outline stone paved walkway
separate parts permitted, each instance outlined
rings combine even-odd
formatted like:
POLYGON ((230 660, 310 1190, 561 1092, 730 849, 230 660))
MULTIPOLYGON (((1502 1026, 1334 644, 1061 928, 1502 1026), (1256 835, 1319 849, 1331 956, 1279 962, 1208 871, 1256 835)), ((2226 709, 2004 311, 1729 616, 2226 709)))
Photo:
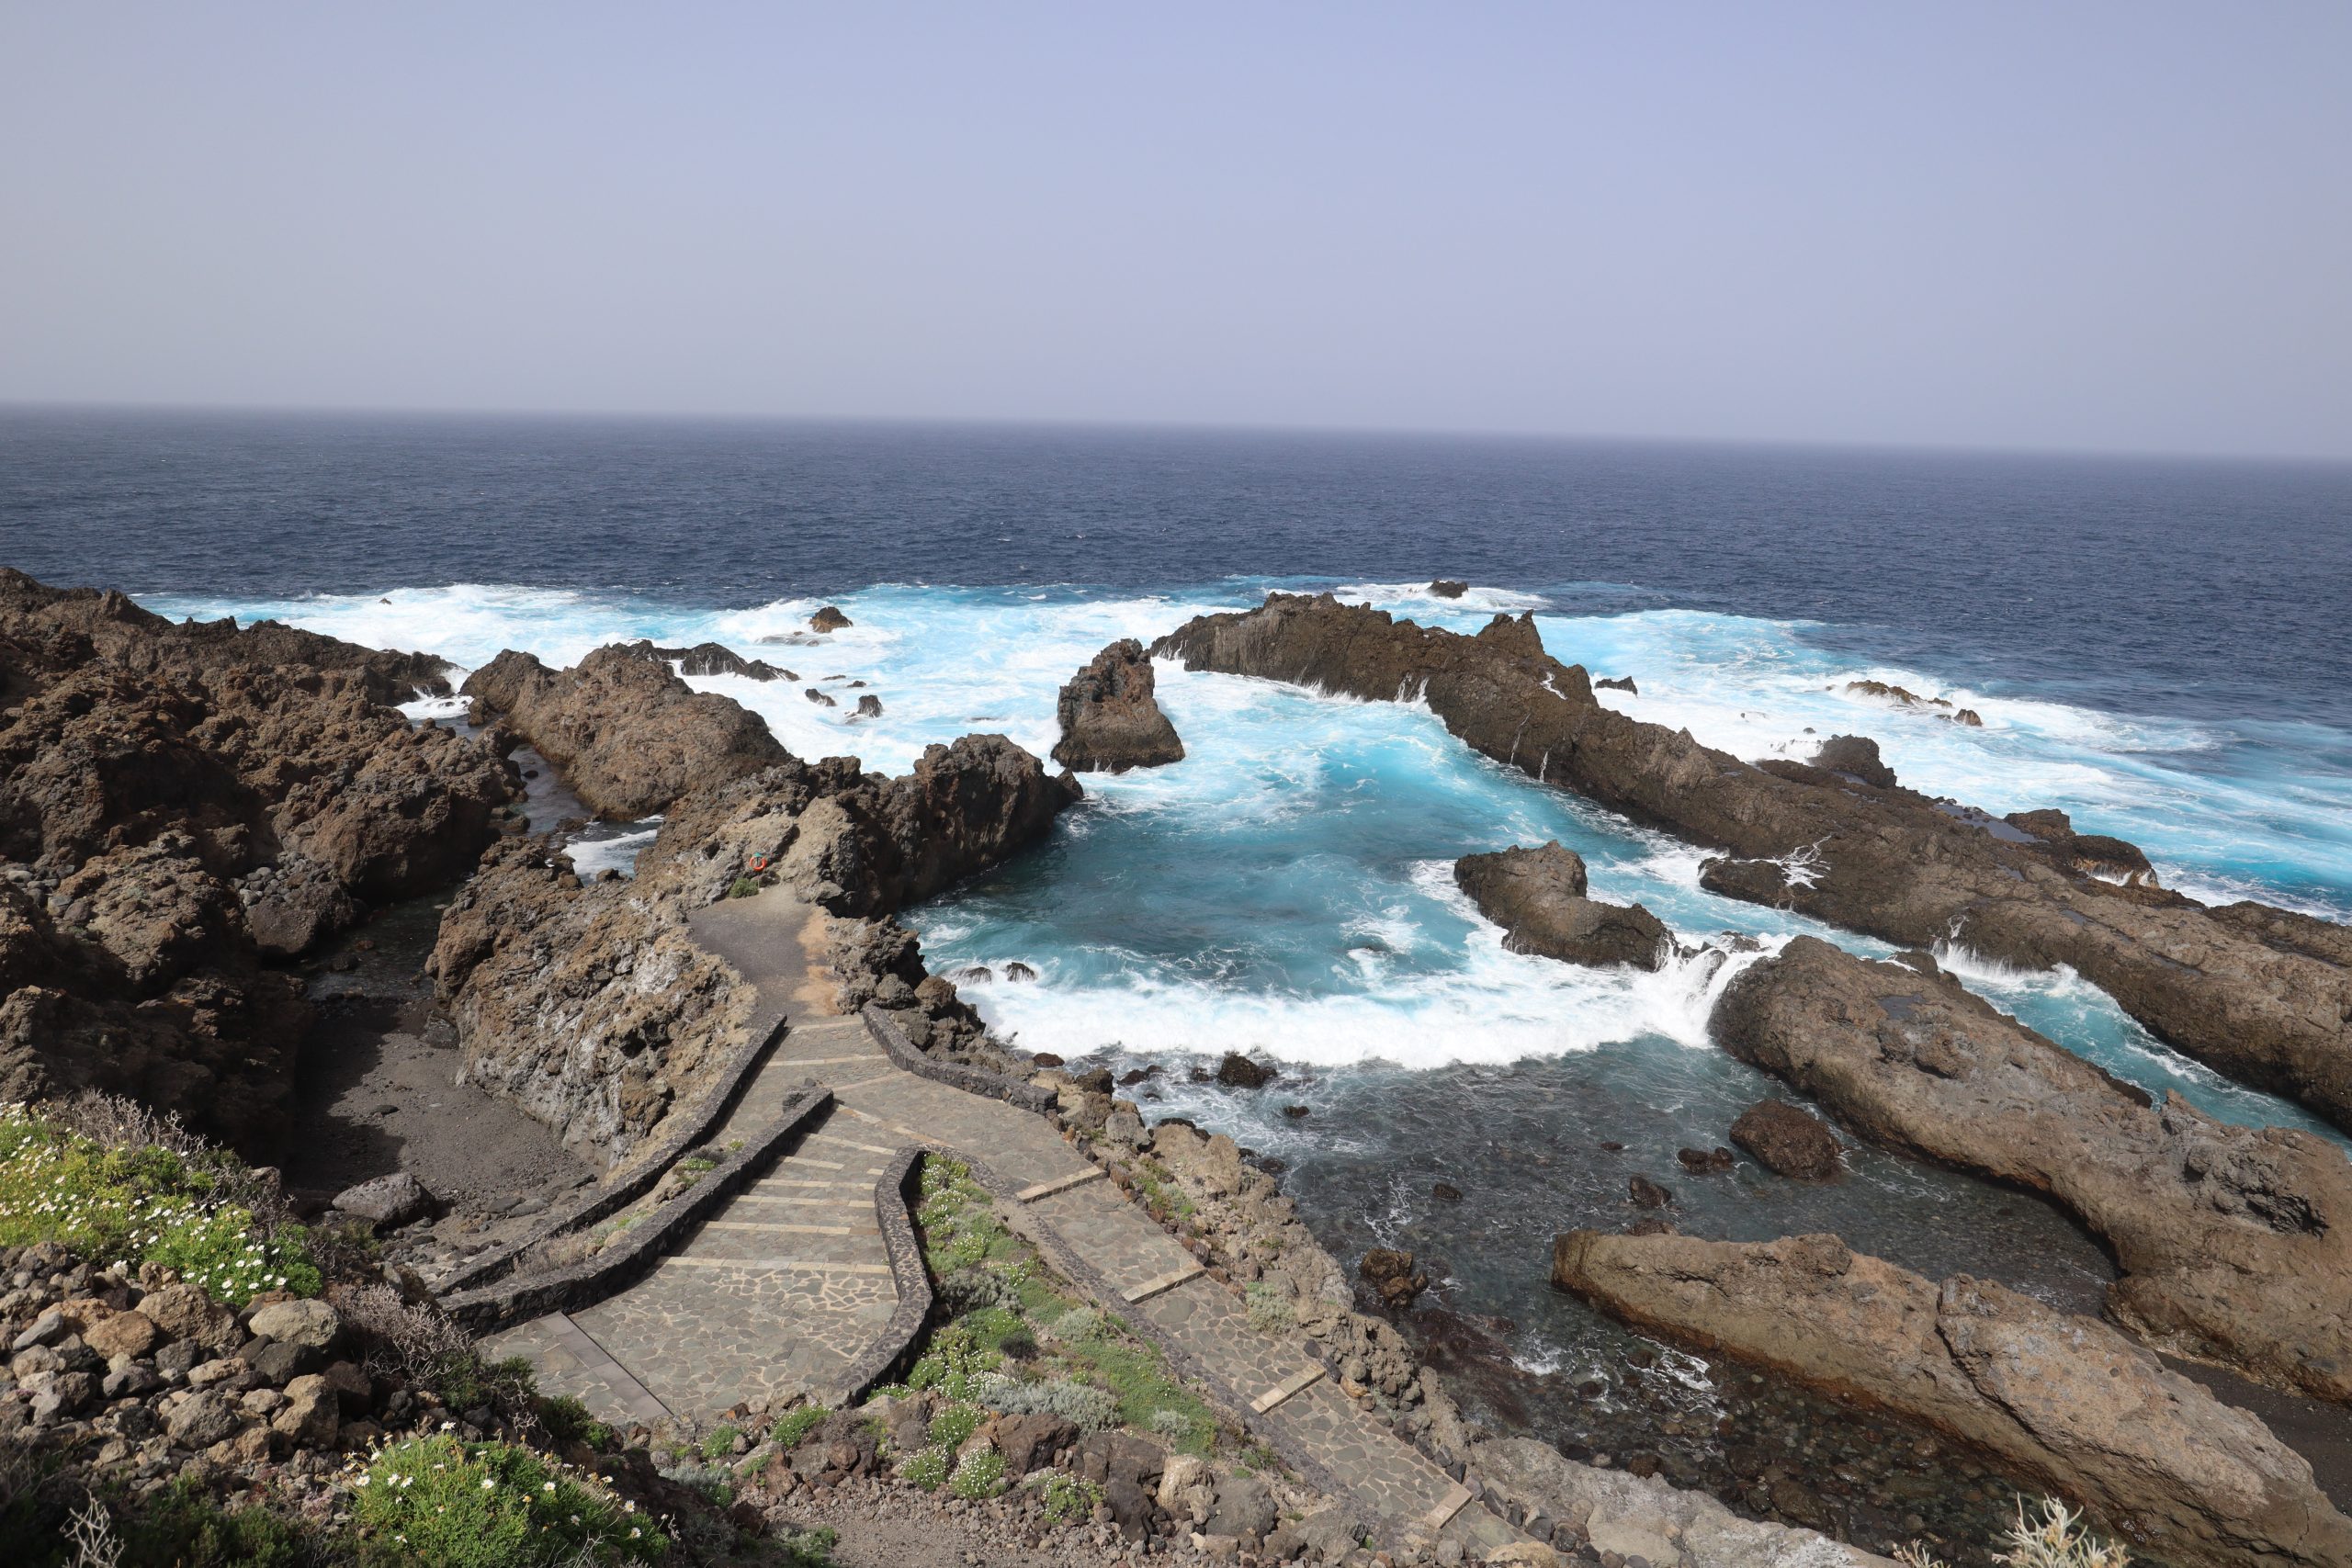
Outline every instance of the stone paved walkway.
POLYGON ((548 1386, 619 1415, 638 1413, 649 1398, 678 1414, 706 1415, 750 1395, 815 1390, 888 1319, 895 1294, 875 1228, 872 1186, 897 1151, 914 1145, 967 1157, 1001 1187, 1012 1219, 1116 1312, 1152 1335, 1281 1450, 1307 1460, 1371 1521, 1396 1529, 1420 1519, 1480 1553, 1522 1537, 1384 1424, 1360 1412, 1309 1353, 1304 1337, 1270 1335, 1251 1326, 1238 1292, 1209 1277, 1188 1252, 1118 1191, 1041 1116, 898 1069, 856 1019, 830 1017, 830 988, 810 966, 812 911, 776 891, 728 902, 696 918, 695 935, 763 991, 792 994, 802 1010, 718 1137, 722 1143, 772 1121, 786 1100, 809 1082, 832 1089, 836 1105, 824 1125, 768 1177, 740 1196, 648 1280, 595 1307, 521 1325, 493 1342, 499 1352, 532 1356, 548 1386))

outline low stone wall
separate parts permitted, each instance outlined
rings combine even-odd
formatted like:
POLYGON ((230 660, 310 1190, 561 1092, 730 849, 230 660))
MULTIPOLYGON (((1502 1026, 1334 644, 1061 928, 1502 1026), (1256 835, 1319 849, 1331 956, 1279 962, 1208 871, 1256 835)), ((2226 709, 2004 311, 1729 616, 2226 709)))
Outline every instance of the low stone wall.
POLYGON ((594 1256, 576 1264, 445 1297, 442 1305, 448 1315, 479 1335, 552 1312, 579 1310, 611 1296, 647 1274, 686 1232, 725 1206, 831 1110, 831 1090, 815 1088, 788 1103, 778 1119, 742 1149, 639 1224, 615 1237, 594 1256))
POLYGON ((594 1190, 518 1240, 486 1253, 441 1282, 436 1291, 445 1297, 475 1291, 507 1272, 520 1258, 553 1238, 582 1229, 623 1209, 650 1190, 673 1165, 689 1150, 707 1141, 723 1123, 767 1057, 787 1032, 788 1021, 780 1013, 763 1029, 755 1026, 745 1043, 738 1046, 701 1100, 658 1145, 631 1157, 628 1174, 611 1184, 594 1190))
POLYGON ((924 1329, 934 1300, 911 1217, 919 1201, 920 1174, 925 1151, 912 1146, 899 1152, 874 1186, 876 1213, 897 1293, 897 1304, 889 1320, 865 1353, 845 1371, 831 1402, 841 1407, 853 1404, 899 1370, 924 1329))
POLYGON ((913 1045, 886 1010, 868 1004, 860 1013, 869 1033, 895 1066, 913 1075, 983 1097, 1005 1101, 1020 1109, 1041 1114, 1055 1109, 1058 1099, 1052 1091, 976 1067, 935 1061, 913 1045))

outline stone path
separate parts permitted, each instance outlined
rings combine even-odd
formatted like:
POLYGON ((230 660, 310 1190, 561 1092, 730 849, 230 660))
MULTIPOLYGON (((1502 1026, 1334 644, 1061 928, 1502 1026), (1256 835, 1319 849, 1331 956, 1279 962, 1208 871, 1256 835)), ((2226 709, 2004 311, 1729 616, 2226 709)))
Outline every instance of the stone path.
POLYGON ((802 1010, 718 1136, 721 1144, 767 1123, 792 1095, 811 1082, 831 1089, 836 1106, 820 1132, 709 1223, 647 1280, 594 1307, 524 1325, 492 1342, 498 1353, 531 1356, 549 1387, 639 1420, 648 1398, 677 1414, 707 1415, 746 1396, 817 1390, 888 1322, 896 1297, 876 1228, 873 1185, 899 1150, 916 1145, 964 1157, 997 1191, 1014 1222, 1081 1286, 1155 1338, 1186 1375, 1202 1382, 1321 1485, 1349 1497, 1367 1520, 1396 1529, 1419 1520, 1481 1553, 1522 1537, 1384 1424, 1363 1413, 1309 1354, 1305 1338, 1267 1334, 1250 1325, 1243 1301, 1107 1181, 1041 1116, 898 1069, 858 1019, 829 1017, 830 988, 809 965, 811 911, 775 891, 728 902, 697 918, 695 934, 770 998, 780 990, 799 999, 802 1010))

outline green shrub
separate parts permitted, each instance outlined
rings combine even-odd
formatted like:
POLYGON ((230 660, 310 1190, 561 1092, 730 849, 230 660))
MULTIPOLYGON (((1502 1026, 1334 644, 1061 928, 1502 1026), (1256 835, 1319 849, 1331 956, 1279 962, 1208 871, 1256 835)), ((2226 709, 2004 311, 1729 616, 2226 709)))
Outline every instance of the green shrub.
POLYGON ((800 1446, 831 1413, 827 1408, 815 1405, 806 1405, 788 1412, 775 1422, 770 1429, 769 1437, 780 1448, 788 1451, 800 1446))
POLYGON ((594 1418, 582 1401, 571 1395, 541 1396, 536 1403, 537 1413, 552 1439, 559 1443, 581 1442, 592 1449, 602 1450, 613 1444, 616 1436, 610 1427, 594 1418))
POLYGON ((928 1436, 931 1442, 952 1451, 961 1448, 981 1423, 984 1413, 976 1405, 959 1403, 949 1404, 929 1423, 928 1436))
POLYGON ((899 1468, 899 1474, 910 1483, 926 1492, 934 1491, 947 1479, 950 1457, 944 1449, 934 1446, 924 1448, 903 1461, 899 1468))
POLYGON ((994 1496, 1004 1489, 1005 1462, 1002 1455, 990 1448, 978 1448, 967 1452, 956 1465, 949 1482, 950 1490, 957 1496, 969 1502, 994 1496))
POLYGON ((735 1440, 740 1434, 737 1427, 722 1425, 702 1439, 697 1450, 705 1461, 717 1461, 731 1455, 735 1440))
POLYGON ((786 1529, 771 1539, 781 1556, 780 1568, 833 1568, 832 1551, 838 1540, 837 1532, 828 1527, 807 1529, 786 1529))
POLYGON ((1093 1509, 1103 1498, 1103 1490, 1099 1484, 1062 1472, 1046 1473, 1042 1488, 1044 1512, 1048 1522, 1057 1524, 1071 1520, 1083 1520, 1091 1517, 1093 1509))
POLYGON ((1248 1318, 1252 1327, 1268 1334, 1284 1334, 1296 1325, 1296 1315, 1285 1294, 1276 1287, 1261 1282, 1249 1285, 1245 1292, 1248 1318))
POLYGON ((424 1379, 447 1408, 461 1415, 483 1407, 504 1414, 536 1408, 535 1372, 529 1359, 516 1355, 492 1363, 484 1361, 470 1349, 445 1352, 434 1359, 424 1379))
POLYGON ((430 1568, 548 1568, 580 1560, 604 1564, 658 1562, 670 1542, 661 1530, 593 1478, 521 1447, 498 1442, 463 1443, 447 1436, 413 1438, 381 1450, 352 1481, 356 1522, 373 1561, 430 1568))
POLYGON ((1119 1425, 1119 1401, 1106 1390, 1069 1379, 1053 1379, 1031 1382, 1016 1382, 988 1390, 985 1399, 991 1408, 1008 1414, 1046 1414, 1059 1416, 1086 1430, 1105 1430, 1119 1425))
POLYGON ((739 876, 729 886, 727 897, 732 898, 755 897, 761 890, 761 885, 751 877, 739 876))
POLYGON ((120 1512, 118 1526, 123 1568, 294 1568, 305 1559, 305 1541, 297 1525, 257 1506, 224 1510, 190 1482, 174 1481, 149 1500, 120 1512))
POLYGON ((154 1145, 111 1148, 15 1105, 0 1108, 0 1247, 56 1241, 100 1265, 156 1262, 229 1305, 242 1306, 263 1291, 283 1290, 305 1296, 317 1294, 323 1281, 301 1226, 285 1225, 265 1234, 249 1207, 233 1200, 243 1175, 226 1155, 196 1156, 154 1145))

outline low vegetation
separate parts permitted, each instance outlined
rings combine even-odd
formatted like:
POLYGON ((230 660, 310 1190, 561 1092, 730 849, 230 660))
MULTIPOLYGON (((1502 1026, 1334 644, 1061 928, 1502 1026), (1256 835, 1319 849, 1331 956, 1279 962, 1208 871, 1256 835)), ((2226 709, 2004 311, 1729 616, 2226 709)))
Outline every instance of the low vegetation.
POLYGON ((265 1291, 316 1295, 324 1282, 305 1228, 266 1214, 275 1196, 259 1188, 232 1157, 180 1132, 175 1122, 153 1124, 153 1138, 119 1144, 78 1129, 71 1114, 50 1115, 11 1104, 0 1109, 0 1247, 52 1242, 101 1263, 166 1266, 224 1303, 240 1307, 265 1291))
POLYGON ((500 1442, 460 1442, 446 1435, 413 1438, 383 1448, 356 1467, 351 1482, 356 1500, 355 1519, 369 1560, 429 1568, 548 1568, 574 1562, 605 1564, 659 1562, 670 1544, 665 1533, 587 1472, 574 1470, 523 1446, 500 1442))

